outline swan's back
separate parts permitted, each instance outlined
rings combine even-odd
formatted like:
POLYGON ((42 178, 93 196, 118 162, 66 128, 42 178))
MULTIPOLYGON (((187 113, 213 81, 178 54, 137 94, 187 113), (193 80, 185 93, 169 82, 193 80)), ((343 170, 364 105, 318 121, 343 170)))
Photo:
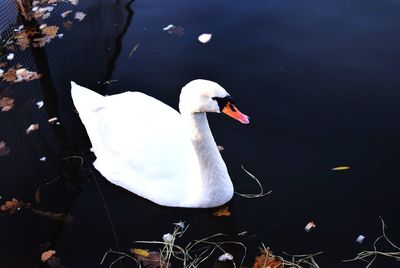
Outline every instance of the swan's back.
POLYGON ((167 105, 149 96, 139 92, 129 92, 105 97, 71 82, 72 88, 71 94, 76 108, 91 140, 93 150, 97 158, 94 165, 108 180, 137 194, 163 205, 170 205, 177 206, 181 202, 191 202, 183 199, 189 196, 195 200, 197 183, 200 172, 196 155, 179 113, 167 105), (177 185, 181 186, 181 190, 171 189, 177 185))

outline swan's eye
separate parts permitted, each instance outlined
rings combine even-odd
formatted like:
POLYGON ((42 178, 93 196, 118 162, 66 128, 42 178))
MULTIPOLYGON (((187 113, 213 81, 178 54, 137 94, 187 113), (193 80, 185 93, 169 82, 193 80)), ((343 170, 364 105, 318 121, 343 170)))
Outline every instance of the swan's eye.
POLYGON ((222 98, 220 97, 212 97, 213 100, 217 101, 219 107, 221 112, 227 105, 229 105, 230 108, 234 113, 236 110, 233 104, 234 104, 234 101, 232 97, 228 95, 228 96, 222 98))

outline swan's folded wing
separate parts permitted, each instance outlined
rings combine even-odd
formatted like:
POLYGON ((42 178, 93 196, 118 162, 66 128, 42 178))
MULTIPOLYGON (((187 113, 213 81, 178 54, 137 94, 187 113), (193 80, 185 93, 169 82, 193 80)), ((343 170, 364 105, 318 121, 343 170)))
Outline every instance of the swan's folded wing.
MULTIPOLYGON (((172 185, 181 185, 183 190, 189 181, 188 176, 200 176, 196 155, 179 113, 170 107, 159 101, 142 93, 136 92, 126 92, 126 93, 105 97, 104 105, 101 109, 93 110, 80 117, 85 125, 93 146, 94 151, 98 159, 95 164, 97 169, 108 179, 114 183, 141 195, 141 192, 148 192, 150 187, 157 187, 166 191, 172 185)), ((196 187, 194 184, 186 187, 196 187)))

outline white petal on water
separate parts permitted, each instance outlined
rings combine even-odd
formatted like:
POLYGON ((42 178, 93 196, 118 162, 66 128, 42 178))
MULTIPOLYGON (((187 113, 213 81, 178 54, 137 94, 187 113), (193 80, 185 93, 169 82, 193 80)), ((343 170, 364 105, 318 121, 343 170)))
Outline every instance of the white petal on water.
POLYGON ((170 24, 162 29, 165 31, 167 31, 173 28, 174 27, 176 27, 172 24, 170 24))
POLYGON ((202 43, 206 43, 210 41, 212 37, 212 34, 210 33, 205 33, 201 34, 198 38, 198 40, 202 43))
POLYGON ((229 253, 224 253, 223 255, 219 256, 218 260, 221 261, 233 260, 233 256, 229 253))
POLYGON ((39 101, 35 104, 39 107, 37 108, 40 109, 44 106, 44 102, 43 101, 39 101))
POLYGON ((43 162, 46 161, 47 158, 44 156, 39 159, 39 160, 43 162))
POLYGON ((356 242, 360 243, 360 244, 364 241, 365 237, 366 236, 360 235, 359 235, 356 240, 356 242))
POLYGON ((7 60, 9 60, 10 61, 14 59, 14 53, 9 53, 7 56, 7 60))
POLYGON ((169 243, 171 243, 172 242, 174 238, 172 234, 168 233, 166 234, 164 234, 162 238, 164 242, 169 243))

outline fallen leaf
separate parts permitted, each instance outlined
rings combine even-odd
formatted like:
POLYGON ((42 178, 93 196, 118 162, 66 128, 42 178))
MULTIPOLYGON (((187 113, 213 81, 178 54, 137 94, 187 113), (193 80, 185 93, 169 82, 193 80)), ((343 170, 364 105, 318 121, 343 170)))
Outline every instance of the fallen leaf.
POLYGON ((229 210, 228 211, 229 207, 227 206, 220 208, 213 213, 213 215, 218 217, 225 216, 230 216, 231 214, 229 210))
POLYGON ((4 97, 0 98, 0 108, 2 108, 1 111, 4 112, 10 111, 14 106, 14 99, 7 97, 4 97))
POLYGON ((8 155, 11 151, 9 147, 8 147, 4 141, 1 141, 0 144, 0 156, 4 156, 8 155))
POLYGON ((349 166, 339 166, 331 169, 334 171, 339 171, 351 169, 350 168, 349 166))
POLYGON ((3 81, 10 82, 14 82, 17 78, 16 74, 16 70, 14 68, 10 68, 7 70, 8 71, 4 73, 3 77, 3 81))
POLYGON ((59 27, 57 26, 48 26, 43 29, 42 28, 42 33, 51 38, 52 40, 55 36, 56 38, 57 33, 59 29, 59 27))
POLYGON ((65 18, 67 16, 72 12, 74 11, 71 10, 70 10, 63 12, 61 15, 61 17, 65 18))
POLYGON ((316 224, 312 221, 308 223, 305 227, 305 231, 307 232, 312 231, 310 230, 316 227, 316 224))
POLYGON ((263 249, 260 251, 261 255, 256 257, 253 266, 253 268, 282 268, 283 266, 283 264, 281 260, 273 255, 271 251, 267 248, 268 249, 263 249))
POLYGON ((6 201, 5 204, 0 207, 0 211, 7 212, 8 212, 11 214, 15 213, 18 209, 19 210, 24 207, 30 207, 30 203, 25 203, 22 201, 20 201, 18 200, 14 198, 10 201, 6 201))
POLYGON ((169 268, 172 266, 168 263, 164 262, 164 261, 161 257, 160 252, 153 251, 149 251, 137 249, 132 249, 130 250, 133 255, 144 267, 149 268, 169 268))
POLYGON ((133 248, 129 250, 132 252, 130 253, 135 254, 141 256, 147 257, 151 255, 150 254, 148 250, 141 249, 135 248, 133 248))
POLYGON ((69 21, 64 22, 63 25, 66 30, 70 30, 72 28, 73 24, 73 22, 68 20, 69 21))
POLYGON ((81 21, 85 18, 86 14, 82 12, 76 12, 74 18, 80 21, 81 21))
POLYGON ((41 260, 42 262, 46 262, 56 254, 56 251, 54 250, 49 250, 47 251, 42 253, 41 256, 41 260))
POLYGON ((30 133, 39 129, 39 125, 37 124, 31 124, 26 130, 26 134, 30 134, 30 133))

